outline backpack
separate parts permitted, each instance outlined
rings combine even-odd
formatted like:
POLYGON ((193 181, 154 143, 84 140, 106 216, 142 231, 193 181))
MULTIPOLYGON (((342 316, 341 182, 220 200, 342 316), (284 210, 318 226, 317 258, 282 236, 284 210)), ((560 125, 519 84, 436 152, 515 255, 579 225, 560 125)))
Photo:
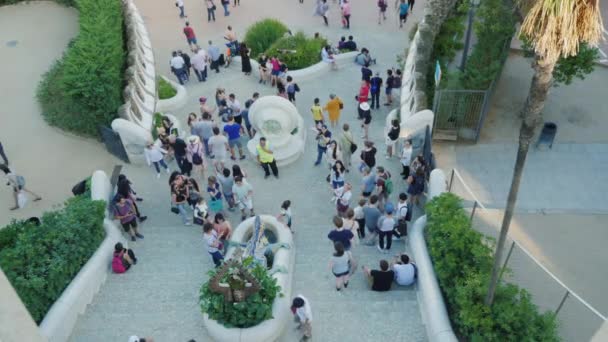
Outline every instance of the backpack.
POLYGON ((390 195, 393 191, 393 184, 392 180, 389 175, 389 177, 384 181, 385 189, 388 195, 390 195))
POLYGON ((300 92, 300 88, 296 82, 294 85, 294 88, 296 92, 300 92))
POLYGON ((16 179, 17 185, 21 188, 23 188, 25 185, 25 179, 24 177, 20 175, 16 175, 16 179))
POLYGON ((123 263, 122 257, 123 253, 122 252, 120 253, 114 253, 114 255, 112 261, 112 269, 114 273, 118 273, 118 274, 126 272, 126 270, 123 263))
POLYGON ((401 79, 401 77, 397 76, 395 76, 392 81, 392 83, 393 83, 391 87, 394 88, 400 88, 402 84, 401 79))

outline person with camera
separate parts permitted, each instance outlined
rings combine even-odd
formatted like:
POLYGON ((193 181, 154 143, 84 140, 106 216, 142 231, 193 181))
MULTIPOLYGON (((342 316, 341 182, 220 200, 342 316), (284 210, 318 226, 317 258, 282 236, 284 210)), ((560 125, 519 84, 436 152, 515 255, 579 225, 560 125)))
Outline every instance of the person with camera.
POLYGON ((131 249, 124 248, 122 243, 119 242, 115 244, 115 249, 113 254, 112 265, 112 269, 114 273, 120 274, 124 273, 129 270, 131 266, 137 264, 137 259, 134 253, 131 249))

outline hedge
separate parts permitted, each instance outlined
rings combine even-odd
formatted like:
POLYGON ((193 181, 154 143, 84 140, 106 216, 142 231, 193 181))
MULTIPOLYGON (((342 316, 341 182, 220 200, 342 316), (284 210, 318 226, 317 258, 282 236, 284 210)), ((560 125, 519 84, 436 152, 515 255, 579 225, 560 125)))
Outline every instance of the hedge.
MULTIPOLYGON (((226 302, 223 295, 210 290, 208 281, 203 284, 200 290, 200 295, 199 299, 202 312, 208 314, 210 319, 214 320, 228 328, 234 327, 245 328, 254 326, 266 320, 273 318, 272 313, 272 308, 274 301, 277 296, 283 296, 280 292, 281 288, 277 284, 277 280, 271 276, 265 266, 258 264, 252 265, 253 261, 253 257, 249 257, 243 260, 243 265, 259 283, 261 289, 256 293, 249 296, 245 301, 237 303, 232 303, 226 302)), ((213 269, 207 273, 210 279, 217 273, 218 269, 213 269)), ((229 282, 228 278, 232 276, 229 271, 222 280, 222 282, 229 282)))
POLYGON ((552 312, 540 313, 537 307, 532 303, 530 294, 516 285, 507 283, 500 283, 497 288, 494 302, 491 307, 487 307, 484 302, 488 287, 493 261, 492 240, 473 229, 468 215, 461 206, 461 199, 449 192, 434 199, 426 205, 427 220, 426 238, 441 290, 445 299, 452 324, 460 340, 473 341, 559 341, 557 330, 557 320, 552 312))
POLYGON ((266 50, 274 43, 288 32, 287 26, 278 20, 274 19, 264 19, 253 24, 247 31, 244 40, 249 48, 251 49, 251 56, 257 57, 266 50))
MULTIPOLYGON (((117 109, 123 103, 122 92, 125 85, 124 72, 126 65, 126 52, 123 23, 122 6, 120 0, 72 0, 75 6, 79 11, 79 34, 69 45, 62 58, 53 65, 49 72, 44 75, 38 87, 37 97, 41 104, 43 117, 50 124, 81 135, 94 136, 98 135, 98 125, 109 125, 116 116, 117 109)), ((72 4, 71 0, 59 0, 64 4, 72 4)))
POLYGON ((40 227, 25 221, 14 221, 0 230, 0 266, 37 324, 41 322, 52 305, 59 297, 82 267, 99 247, 105 236, 103 225, 106 205, 104 201, 93 201, 87 196, 78 196, 68 200, 63 209, 43 213, 40 227))
POLYGON ((303 32, 299 32, 295 34, 296 35, 284 37, 275 42, 266 52, 266 56, 276 56, 287 65, 290 70, 296 70, 308 67, 321 61, 321 50, 327 43, 326 39, 318 38, 307 38, 303 32))

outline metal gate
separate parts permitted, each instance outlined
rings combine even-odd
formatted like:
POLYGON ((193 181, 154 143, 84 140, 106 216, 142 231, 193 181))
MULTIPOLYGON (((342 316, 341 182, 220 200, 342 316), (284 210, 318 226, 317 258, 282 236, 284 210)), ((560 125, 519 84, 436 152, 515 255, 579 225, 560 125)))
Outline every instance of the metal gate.
POLYGON ((464 140, 477 141, 480 132, 483 119, 486 114, 490 91, 470 90, 436 90, 434 99, 433 110, 435 114, 433 134, 433 139, 440 140, 464 140))
POLYGON ((99 130, 101 138, 105 145, 108 151, 113 155, 127 163, 129 163, 128 156, 118 133, 117 133, 110 128, 105 126, 99 126, 99 130))

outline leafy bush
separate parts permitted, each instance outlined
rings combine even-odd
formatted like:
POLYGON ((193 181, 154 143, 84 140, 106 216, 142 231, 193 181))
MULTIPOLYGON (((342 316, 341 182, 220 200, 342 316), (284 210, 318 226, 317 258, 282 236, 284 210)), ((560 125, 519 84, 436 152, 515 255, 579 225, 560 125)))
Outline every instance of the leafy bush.
POLYGON ((513 6, 511 2, 507 0, 484 0, 480 5, 477 11, 477 20, 474 26, 477 42, 467 62, 463 76, 463 84, 465 89, 478 90, 487 90, 498 77, 500 73, 508 55, 509 45, 515 30, 516 19, 513 6))
POLYGON ((461 199, 449 192, 434 199, 426 205, 426 210, 428 219, 426 237, 430 253, 440 286, 447 304, 449 315, 456 332, 462 340, 473 341, 558 341, 556 317, 550 312, 540 314, 537 307, 532 303, 530 294, 516 285, 500 283, 497 288, 494 303, 490 308, 484 304, 493 262, 492 241, 482 234, 472 229, 468 214, 461 208, 461 199))
POLYGON ((249 48, 251 49, 251 56, 257 56, 265 51, 274 43, 288 32, 288 27, 278 20, 274 19, 264 19, 253 24, 247 31, 244 40, 249 48))
MULTIPOLYGON (((252 275, 259 283, 261 288, 260 291, 248 297, 245 301, 238 303, 230 303, 226 302, 223 295, 210 290, 208 281, 200 288, 200 303, 202 312, 208 314, 210 318, 214 320, 228 328, 233 327, 245 328, 254 326, 266 320, 273 318, 272 313, 272 307, 274 300, 280 293, 280 287, 277 283, 277 280, 270 275, 265 267, 259 264, 252 265, 253 259, 250 257, 243 261, 243 265, 248 268, 252 275)), ((216 274, 217 270, 215 269, 208 272, 210 278, 216 274)), ((222 280, 222 282, 227 282, 228 273, 222 280)))
POLYGON ((311 39, 307 38, 303 32, 299 32, 294 35, 282 38, 275 42, 266 52, 267 56, 276 56, 287 65, 290 70, 298 70, 315 64, 321 61, 321 50, 327 43, 326 39, 318 38, 313 38, 311 39))
MULTIPOLYGON (((122 92, 124 85, 123 77, 126 60, 121 2, 117 0, 73 0, 80 13, 79 20, 79 36, 71 42, 62 59, 54 64, 50 71, 45 74, 37 90, 37 97, 41 104, 43 116, 48 123, 78 134, 93 136, 98 135, 98 125, 109 125, 116 116, 116 111, 123 101, 122 92)), ((66 5, 72 2, 65 0, 66 5)))
POLYGON ((164 78, 160 77, 157 78, 158 90, 158 96, 160 100, 167 99, 174 97, 177 93, 177 92, 170 83, 167 82, 164 78))
POLYGON ((25 221, 14 221, 0 231, 0 266, 32 316, 36 322, 40 323, 51 306, 100 245, 105 236, 103 221, 105 213, 105 201, 93 201, 87 196, 78 196, 68 200, 63 209, 44 213, 41 218, 41 226, 36 226, 25 221))

